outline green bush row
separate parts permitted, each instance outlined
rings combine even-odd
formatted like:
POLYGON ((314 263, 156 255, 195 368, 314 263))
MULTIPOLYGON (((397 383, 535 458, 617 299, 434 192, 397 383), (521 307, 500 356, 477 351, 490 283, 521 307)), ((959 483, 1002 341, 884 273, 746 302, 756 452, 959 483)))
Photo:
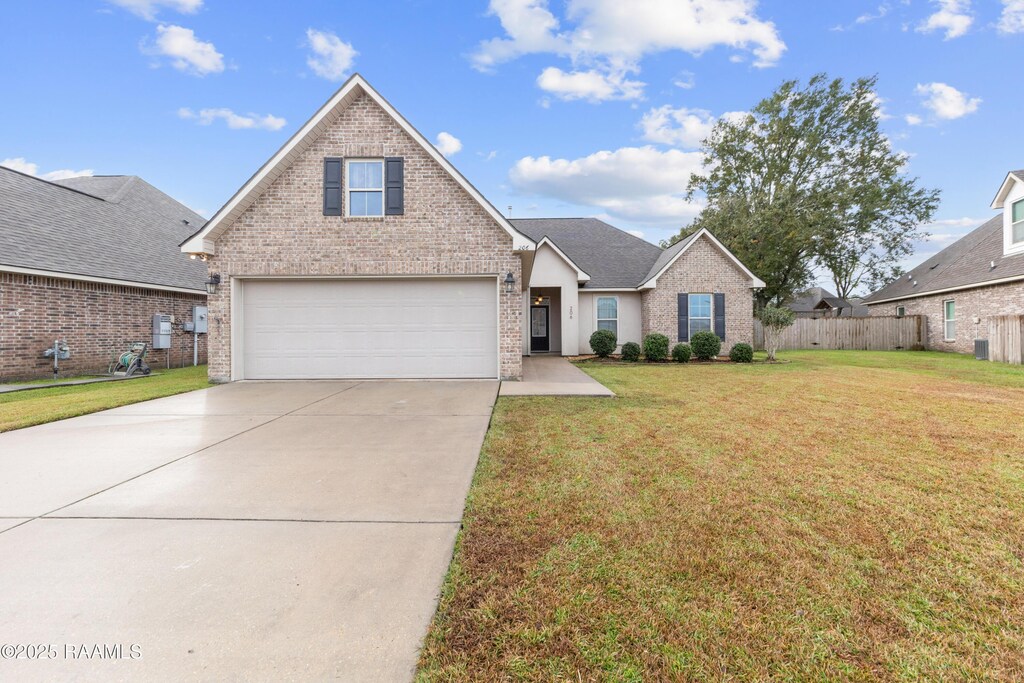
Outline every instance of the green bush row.
MULTIPOLYGON (((686 363, 693 357, 702 360, 709 360, 718 356, 721 351, 721 340, 711 331, 701 331, 694 334, 689 343, 680 343, 669 349, 670 341, 668 337, 659 333, 651 333, 644 337, 642 346, 634 342, 628 342, 622 345, 622 360, 629 362, 638 362, 642 357, 651 362, 660 362, 670 358, 675 362, 686 363)), ((597 330, 590 336, 590 345, 593 352, 598 356, 603 358, 611 355, 617 346, 617 338, 614 332, 607 330, 597 330)), ((739 363, 749 363, 753 361, 753 348, 747 343, 737 343, 730 349, 729 356, 731 361, 739 363)))

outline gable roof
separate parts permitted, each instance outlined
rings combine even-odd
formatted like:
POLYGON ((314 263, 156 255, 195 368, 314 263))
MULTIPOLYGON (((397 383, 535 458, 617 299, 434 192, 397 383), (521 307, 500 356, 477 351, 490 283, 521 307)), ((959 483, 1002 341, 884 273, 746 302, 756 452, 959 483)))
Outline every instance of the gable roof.
POLYGON ((1024 253, 1003 255, 1003 218, 1001 214, 994 217, 960 239, 926 260, 908 273, 878 290, 864 299, 865 304, 877 304, 890 301, 992 284, 1009 280, 1024 279, 1024 253))
POLYGON ((990 206, 993 209, 1000 209, 1004 207, 1004 202, 1010 191, 1014 183, 1019 182, 1024 183, 1024 170, 1017 170, 1015 171, 1010 171, 1006 176, 990 206))
POLYGON ((666 249, 659 259, 652 267, 645 281, 639 286, 644 289, 656 287, 658 277, 670 268, 674 262, 680 258, 701 236, 708 238, 718 250, 730 260, 739 269, 751 279, 751 287, 758 288, 764 287, 765 283, 755 275, 741 262, 707 229, 702 228, 666 249))
POLYGON ((202 217, 138 177, 132 176, 90 176, 51 182, 0 166, 0 270, 112 282, 165 289, 205 292, 206 266, 180 253, 177 244, 205 221, 202 217))
POLYGON ((642 280, 662 251, 659 247, 595 218, 542 218, 538 219, 510 219, 510 223, 537 243, 546 238, 561 251, 580 269, 590 276, 583 289, 622 288, 635 288, 642 280))
POLYGON ((512 225, 446 158, 358 73, 352 75, 332 96, 216 213, 205 226, 182 243, 181 250, 187 253, 215 254, 214 240, 237 218, 335 121, 348 106, 362 96, 368 96, 378 105, 444 169, 513 239, 513 250, 531 250, 535 246, 532 240, 518 232, 512 225))

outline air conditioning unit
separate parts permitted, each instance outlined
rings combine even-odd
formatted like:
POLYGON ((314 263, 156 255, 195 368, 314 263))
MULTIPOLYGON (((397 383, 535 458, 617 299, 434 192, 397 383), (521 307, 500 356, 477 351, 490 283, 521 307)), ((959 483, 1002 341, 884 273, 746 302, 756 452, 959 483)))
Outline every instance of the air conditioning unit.
POLYGON ((978 360, 989 360, 989 340, 985 339, 976 339, 974 342, 974 348, 975 358, 978 360))

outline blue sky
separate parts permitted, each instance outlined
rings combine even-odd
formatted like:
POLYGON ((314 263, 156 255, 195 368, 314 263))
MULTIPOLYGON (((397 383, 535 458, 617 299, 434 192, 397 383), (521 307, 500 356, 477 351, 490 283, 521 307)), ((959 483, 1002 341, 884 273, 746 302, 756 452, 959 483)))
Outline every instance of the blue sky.
POLYGON ((896 148, 911 155, 910 172, 944 193, 931 240, 920 245, 914 262, 993 215, 988 205, 1006 171, 1024 166, 1012 123, 1020 117, 1022 92, 1011 80, 1024 47, 1024 0, 924 0, 797 2, 790 0, 504 0, 231 2, 227 0, 65 0, 53 2, 5 3, 0 11, 0 93, 0 161, 48 178, 71 171, 138 175, 209 217, 352 72, 359 71, 431 140, 440 140, 456 166, 503 212, 511 204, 515 217, 596 215, 657 243, 691 220, 699 207, 683 199, 686 177, 700 164, 695 144, 717 116, 749 108, 786 78, 804 78, 821 71, 846 78, 878 74, 885 129, 896 148))

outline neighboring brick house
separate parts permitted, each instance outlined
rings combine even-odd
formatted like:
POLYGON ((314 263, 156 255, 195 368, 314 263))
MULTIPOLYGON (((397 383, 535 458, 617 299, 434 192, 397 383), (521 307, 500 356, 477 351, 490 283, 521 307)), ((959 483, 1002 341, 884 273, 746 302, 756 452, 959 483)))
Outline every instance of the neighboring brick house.
POLYGON ((913 269, 908 273, 865 298, 864 302, 875 316, 921 315, 927 317, 928 347, 934 350, 973 353, 975 339, 988 339, 990 317, 1000 315, 1024 315, 1024 171, 1013 171, 1007 175, 991 205, 999 214, 913 269))
MULTIPOLYGON (((151 342, 153 314, 174 315, 172 349, 148 351, 147 362, 155 368, 193 363, 193 336, 183 334, 181 323, 191 320, 193 306, 206 306, 205 266, 181 254, 176 244, 203 222, 203 218, 136 176, 88 176, 50 182, 0 166, 0 381, 52 375, 52 361, 42 355, 57 339, 67 342, 72 357, 60 362, 61 375, 106 372, 113 351, 124 352, 133 341, 151 342)), ((199 362, 205 362, 205 337, 200 335, 199 362)))
MULTIPOLYGON (((659 276, 667 283, 685 269, 707 274, 691 290, 735 297, 734 319, 726 341, 751 339, 751 288, 759 283, 706 232, 670 249, 673 258, 662 262, 663 250, 595 220, 601 230, 581 235, 592 247, 584 253, 567 236, 534 237, 538 224, 504 218, 429 142, 359 75, 354 76, 197 232, 182 244, 181 251, 202 257, 221 284, 210 297, 210 375, 213 380, 345 378, 519 378, 524 354, 530 353, 532 298, 542 290, 559 302, 557 325, 544 318, 549 351, 575 355, 588 326, 622 325, 639 341, 641 299, 653 292, 659 276), (594 279, 572 264, 573 257, 586 260, 599 251, 605 260, 594 264, 594 279), (619 298, 631 300, 635 315, 618 308, 619 298), (713 263, 704 263, 704 242, 712 243, 713 263), (560 344, 550 344, 556 327, 560 344), (614 248, 625 238, 627 249, 614 248)), ((667 319, 667 304, 653 297, 651 308, 667 319)), ((673 291, 671 306, 675 308, 679 291, 673 291)))

